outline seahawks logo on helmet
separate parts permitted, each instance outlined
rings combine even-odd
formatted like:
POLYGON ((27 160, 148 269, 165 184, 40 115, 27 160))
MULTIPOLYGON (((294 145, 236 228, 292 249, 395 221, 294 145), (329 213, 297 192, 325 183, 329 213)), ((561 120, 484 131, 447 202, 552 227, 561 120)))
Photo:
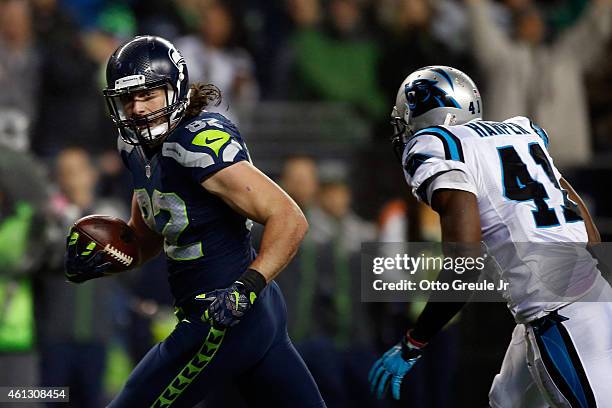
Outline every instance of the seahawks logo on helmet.
POLYGON ((413 117, 416 117, 438 107, 448 107, 460 109, 460 106, 454 98, 446 93, 445 91, 437 86, 438 81, 421 78, 413 81, 405 85, 405 93, 409 108, 413 117))

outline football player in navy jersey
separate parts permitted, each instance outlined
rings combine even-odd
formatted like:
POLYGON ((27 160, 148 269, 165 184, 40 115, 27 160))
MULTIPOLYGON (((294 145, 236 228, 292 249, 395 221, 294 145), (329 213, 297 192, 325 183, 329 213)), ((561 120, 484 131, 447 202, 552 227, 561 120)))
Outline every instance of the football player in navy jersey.
MULTIPOLYGON (((109 59, 106 73, 108 86, 104 93, 112 119, 119 132, 118 149, 133 178, 134 190, 129 225, 135 230, 141 245, 143 262, 153 257, 163 248, 168 262, 170 288, 176 300, 178 323, 167 339, 153 347, 133 371, 121 393, 111 402, 110 407, 190 407, 231 383, 238 388, 248 405, 276 407, 321 407, 325 405, 311 375, 287 336, 285 304, 281 292, 273 280, 293 257, 308 227, 300 208, 278 186, 251 164, 247 147, 236 126, 220 114, 205 111, 206 106, 219 102, 220 94, 216 86, 200 84, 189 86, 187 67, 178 50, 168 41, 159 37, 140 36, 119 47, 109 59), (258 255, 251 245, 250 229, 251 219, 265 226, 258 255)), ((67 278, 75 283, 102 276, 109 266, 103 259, 102 252, 86 254, 76 252, 76 239, 70 239, 66 257, 67 278)))

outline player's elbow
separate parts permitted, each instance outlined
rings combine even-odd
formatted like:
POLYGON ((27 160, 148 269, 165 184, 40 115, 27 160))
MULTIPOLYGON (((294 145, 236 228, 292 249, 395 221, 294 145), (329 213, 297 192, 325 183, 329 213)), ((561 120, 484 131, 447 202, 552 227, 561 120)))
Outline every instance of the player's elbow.
POLYGON ((292 215, 292 224, 294 227, 294 233, 297 239, 298 237, 301 242, 307 232, 309 228, 308 222, 302 211, 301 211, 297 205, 292 208, 293 217, 292 215))
POLYGON ((305 236, 309 229, 309 224, 304 214, 301 214, 300 223, 301 221, 301 226, 302 238, 305 236))

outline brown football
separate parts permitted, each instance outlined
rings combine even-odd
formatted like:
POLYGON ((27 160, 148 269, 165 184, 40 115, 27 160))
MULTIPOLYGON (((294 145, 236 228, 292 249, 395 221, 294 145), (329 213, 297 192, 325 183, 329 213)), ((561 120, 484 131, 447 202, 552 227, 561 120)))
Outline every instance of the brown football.
POLYGON ((73 229, 79 233, 77 244, 78 251, 85 251, 88 244, 93 241, 97 244, 93 251, 104 251, 106 260, 112 262, 109 272, 120 272, 128 269, 139 263, 140 259, 140 247, 133 229, 122 220, 114 217, 101 215, 91 215, 79 219, 74 225, 73 229))

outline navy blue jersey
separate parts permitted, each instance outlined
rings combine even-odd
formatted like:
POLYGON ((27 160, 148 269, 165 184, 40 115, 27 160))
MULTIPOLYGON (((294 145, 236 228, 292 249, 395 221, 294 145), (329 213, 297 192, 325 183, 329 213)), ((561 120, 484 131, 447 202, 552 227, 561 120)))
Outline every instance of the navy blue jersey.
POLYGON ((223 201, 203 188, 201 182, 213 173, 243 160, 249 160, 248 150, 235 125, 222 115, 205 111, 196 117, 184 121, 166 138, 159 152, 152 157, 148 166, 141 149, 127 144, 119 138, 118 147, 122 158, 133 175, 134 192, 144 220, 149 227, 165 237, 164 249, 168 263, 171 290, 176 300, 181 300, 193 294, 228 286, 248 267, 254 258, 254 252, 251 243, 249 220, 234 211, 223 201))

